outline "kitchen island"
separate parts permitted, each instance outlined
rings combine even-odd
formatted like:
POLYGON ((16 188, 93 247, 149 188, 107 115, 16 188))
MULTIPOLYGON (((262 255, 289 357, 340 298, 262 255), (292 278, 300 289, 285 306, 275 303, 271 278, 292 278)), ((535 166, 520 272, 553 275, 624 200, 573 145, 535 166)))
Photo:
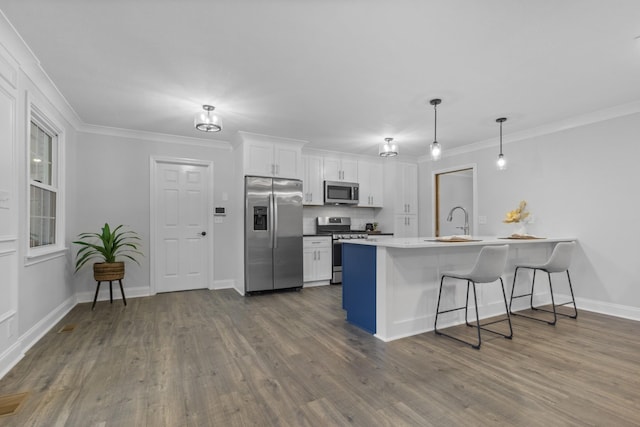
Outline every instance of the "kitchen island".
MULTIPOLYGON (((343 241, 343 307, 347 314, 347 321, 363 329, 385 342, 433 330, 441 271, 464 269, 472 267, 482 246, 509 244, 509 255, 503 279, 507 293, 510 293, 515 265, 524 262, 543 262, 547 260, 556 242, 577 240, 571 237, 561 238, 513 239, 488 236, 474 236, 472 240, 460 242, 441 242, 432 237, 412 238, 395 238, 385 237, 343 241)), ((481 319, 504 313, 504 304, 499 285, 478 286, 478 304, 481 319)), ((463 306, 467 288, 463 282, 446 279, 440 303, 447 307, 463 306)), ((534 301, 544 301, 549 292, 545 275, 539 275, 534 301)), ((464 323, 463 312, 451 312, 441 317, 443 327, 464 323)), ((518 291, 530 286, 530 276, 520 273, 516 285, 518 291)), ((528 302, 521 299, 514 301, 514 311, 525 307, 528 302)), ((556 291, 564 289, 564 282, 559 282, 556 291)))

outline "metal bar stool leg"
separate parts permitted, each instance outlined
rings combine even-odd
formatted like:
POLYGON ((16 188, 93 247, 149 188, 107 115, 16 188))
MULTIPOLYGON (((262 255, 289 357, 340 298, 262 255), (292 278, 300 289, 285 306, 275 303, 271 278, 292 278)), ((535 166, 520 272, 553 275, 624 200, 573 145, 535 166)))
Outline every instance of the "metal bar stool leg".
POLYGON ((552 325, 555 325, 557 321, 557 315, 556 308, 553 291, 552 287, 552 283, 551 274, 547 271, 548 276, 550 291, 552 303, 552 307, 553 313, 554 318, 553 323, 549 323, 552 325))
POLYGON ((475 307, 476 316, 477 330, 478 340, 478 344, 476 345, 471 344, 472 347, 476 349, 480 349, 481 343, 481 328, 479 316, 477 299, 476 292, 476 286, 475 282, 471 282, 473 285, 473 291, 475 307))
POLYGON ((438 298, 436 313, 434 324, 434 332, 439 335, 440 333, 437 328, 437 323, 440 305, 444 276, 441 279, 439 291, 438 298))
POLYGON ((538 309, 533 306, 533 302, 534 288, 535 282, 537 269, 533 269, 533 274, 531 291, 530 298, 530 307, 532 310, 536 310, 538 309))
POLYGON ((101 282, 102 281, 98 281, 97 284, 97 286, 93 302, 92 306, 92 310, 94 310, 96 303, 98 295, 101 282))
POLYGON ((126 306, 127 304, 125 296, 121 279, 119 279, 119 283, 122 297, 123 299, 124 305, 126 306))
POLYGON ((569 270, 566 271, 571 295, 572 301, 574 308, 574 315, 571 315, 567 316, 576 319, 578 315, 577 308, 575 301, 574 293, 572 287, 572 285, 570 277, 569 270))
POLYGON ((468 321, 468 301, 469 295, 470 281, 467 281, 467 287, 465 303, 465 322, 467 326, 474 327, 474 325, 471 325, 468 321))
POLYGON ((515 287, 517 275, 518 271, 520 267, 516 267, 514 274, 512 286, 511 293, 508 310, 509 313, 513 314, 513 312, 511 310, 513 300, 514 296, 515 287))
POLYGON ((110 291, 110 302, 112 305, 113 301, 113 297, 112 286, 112 282, 110 279, 109 283, 110 291))
POLYGON ((510 339, 512 339, 513 335, 513 331, 509 311, 510 313, 510 307, 507 306, 506 291, 505 293, 504 283, 501 277, 500 279, 502 292, 505 305, 505 308, 510 332, 508 336, 505 336, 505 338, 510 339))

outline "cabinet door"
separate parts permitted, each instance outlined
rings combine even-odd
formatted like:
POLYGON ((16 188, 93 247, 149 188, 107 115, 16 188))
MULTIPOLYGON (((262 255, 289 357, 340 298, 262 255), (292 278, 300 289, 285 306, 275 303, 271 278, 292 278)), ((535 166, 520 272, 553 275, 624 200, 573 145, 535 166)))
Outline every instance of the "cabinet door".
POLYGON ((382 165, 374 162, 364 161, 358 161, 357 167, 358 173, 358 177, 357 181, 360 185, 360 197, 359 206, 370 207, 382 207, 383 203, 382 200, 384 191, 383 186, 383 170, 382 165))
POLYGON ((299 147, 295 147, 287 144, 274 144, 274 161, 275 167, 274 175, 281 178, 302 179, 301 155, 301 151, 299 147))
POLYGON ((371 179, 371 171, 373 164, 369 162, 363 161, 358 161, 358 178, 357 182, 359 183, 359 201, 358 206, 368 207, 372 205, 371 194, 372 190, 371 179))
POLYGON ((375 207, 383 207, 383 197, 384 191, 383 184, 384 186, 383 175, 384 171, 382 165, 376 163, 372 163, 370 167, 369 174, 370 195, 371 201, 370 206, 375 207))
POLYGON ((395 210, 397 214, 417 214, 417 165, 408 163, 398 163, 396 167, 394 180, 395 190, 395 210))
POLYGON ((404 200, 407 206, 407 210, 406 213, 411 214, 417 214, 418 202, 418 195, 417 184, 418 182, 417 165, 413 164, 404 164, 402 173, 403 187, 403 194, 404 200))
POLYGON ((347 159, 341 159, 342 181, 349 182, 358 182, 358 164, 357 160, 347 159))
POLYGON ((245 175, 267 176, 272 177, 275 171, 274 152, 273 144, 268 142, 251 141, 245 145, 245 158, 244 167, 245 175))
POLYGON ((323 176, 324 180, 329 181, 340 181, 342 174, 341 166, 341 162, 339 158, 327 157, 323 157, 323 176))
POLYGON ((394 237, 404 238, 407 237, 418 237, 418 232, 417 215, 395 215, 394 222, 394 237))
POLYGON ((312 247, 310 248, 303 248, 303 282, 314 281, 316 273, 316 249, 312 247))
POLYGON ((308 205, 323 205, 323 193, 322 168, 322 158, 317 156, 302 156, 303 162, 303 204, 308 205))
POLYGON ((331 258, 332 254, 331 249, 331 241, 328 244, 318 248, 316 250, 317 255, 316 260, 316 280, 330 280, 332 276, 332 262, 331 258))

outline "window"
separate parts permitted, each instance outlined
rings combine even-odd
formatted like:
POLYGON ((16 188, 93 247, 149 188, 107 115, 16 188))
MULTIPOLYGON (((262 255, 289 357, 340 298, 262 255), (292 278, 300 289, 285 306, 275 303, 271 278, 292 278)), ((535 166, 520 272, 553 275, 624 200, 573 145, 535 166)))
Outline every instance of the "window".
POLYGON ((35 257, 64 249, 64 240, 62 214, 63 201, 62 196, 62 180, 59 172, 62 170, 60 166, 62 142, 60 127, 55 125, 31 103, 30 117, 28 130, 29 146, 28 152, 29 216, 28 220, 29 228, 28 238, 29 246, 29 257, 35 257))

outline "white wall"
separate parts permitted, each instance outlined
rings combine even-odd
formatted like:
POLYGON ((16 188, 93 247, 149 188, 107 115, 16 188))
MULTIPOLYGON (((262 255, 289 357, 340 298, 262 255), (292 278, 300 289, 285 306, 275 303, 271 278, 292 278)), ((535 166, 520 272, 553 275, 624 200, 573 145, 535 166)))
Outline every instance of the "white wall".
POLYGON ((487 217, 487 224, 479 226, 478 235, 505 235, 510 232, 508 225, 501 222, 507 211, 514 209, 522 199, 527 201, 536 221, 528 226, 528 231, 541 236, 576 236, 579 240, 579 248, 571 268, 572 276, 579 307, 632 318, 640 319, 640 254, 637 239, 640 234, 640 222, 637 217, 640 206, 637 185, 640 180, 638 137, 640 133, 640 113, 629 115, 506 144, 503 151, 509 162, 507 171, 496 171, 497 148, 488 148, 444 158, 439 163, 425 162, 420 164, 421 234, 430 232, 433 209, 431 205, 431 169, 477 163, 478 215, 487 217))
MULTIPOLYGON (((76 134, 72 122, 77 118, 43 71, 36 60, 4 17, 0 14, 0 193, 0 300, 0 378, 19 360, 25 351, 55 324, 75 303, 75 294, 69 280, 69 267, 67 253, 63 248, 68 243, 64 233, 57 238, 64 243, 59 251, 44 258, 28 259, 28 193, 27 164, 29 145, 27 138, 29 119, 28 103, 34 103, 50 121, 55 122, 64 138, 64 152, 61 161, 65 164, 72 163, 76 134)), ((61 190, 64 194, 64 199, 59 195, 59 207, 69 213, 75 201, 63 182, 74 175, 64 168, 59 173, 62 180, 61 190)))
MULTIPOLYGON (((79 134, 75 161, 77 178, 75 190, 79 202, 75 209, 78 218, 68 226, 69 237, 73 237, 82 232, 98 231, 105 221, 113 225, 124 224, 141 235, 144 257, 139 268, 135 263, 127 263, 127 278, 123 281, 126 296, 148 295, 150 291, 150 267, 149 252, 150 228, 150 156, 172 157, 214 161, 214 205, 227 207, 227 216, 222 218, 223 222, 214 224, 213 236, 214 242, 214 286, 219 287, 231 286, 235 276, 233 253, 236 249, 237 238, 234 232, 235 221, 242 218, 242 213, 234 209, 237 194, 233 185, 234 163, 231 148, 221 148, 219 143, 213 147, 184 143, 177 137, 175 143, 83 132, 79 134), (223 200, 223 193, 227 194, 228 200, 223 200)), ((85 268, 74 276, 75 288, 83 300, 92 300, 95 285, 90 268, 85 268)))

